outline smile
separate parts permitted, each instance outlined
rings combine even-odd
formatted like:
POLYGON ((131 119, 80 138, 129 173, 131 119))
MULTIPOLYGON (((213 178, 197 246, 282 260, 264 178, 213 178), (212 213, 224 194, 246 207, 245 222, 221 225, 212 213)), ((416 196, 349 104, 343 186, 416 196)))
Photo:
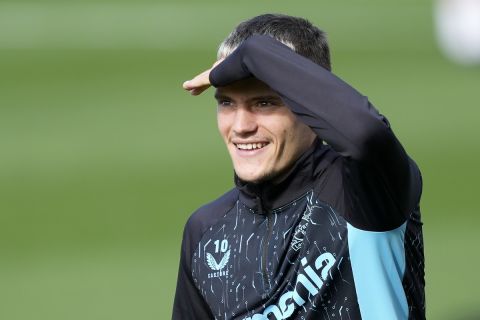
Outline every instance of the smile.
POLYGON ((256 150, 261 149, 267 145, 269 144, 265 142, 259 142, 257 143, 234 143, 237 149, 242 150, 256 150))

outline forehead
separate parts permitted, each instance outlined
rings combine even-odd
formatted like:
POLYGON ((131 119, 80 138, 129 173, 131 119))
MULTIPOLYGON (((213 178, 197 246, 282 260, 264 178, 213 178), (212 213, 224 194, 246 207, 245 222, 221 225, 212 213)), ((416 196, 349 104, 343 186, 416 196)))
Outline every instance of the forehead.
POLYGON ((257 96, 279 96, 268 85, 261 81, 252 77, 238 81, 237 81, 229 85, 217 88, 215 92, 215 96, 227 96, 233 98, 240 99, 244 98, 245 99, 251 98, 257 96))

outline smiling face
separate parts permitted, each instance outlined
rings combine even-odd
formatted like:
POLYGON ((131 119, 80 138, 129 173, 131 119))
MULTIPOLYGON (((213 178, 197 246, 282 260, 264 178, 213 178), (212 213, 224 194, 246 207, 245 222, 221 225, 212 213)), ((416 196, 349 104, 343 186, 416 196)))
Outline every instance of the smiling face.
POLYGON ((256 183, 280 178, 285 171, 289 169, 300 156, 313 143, 315 136, 312 130, 295 116, 276 93, 264 83, 254 78, 248 78, 224 87, 217 88, 215 95, 218 103, 217 120, 220 133, 226 144, 231 157, 236 174, 242 180, 256 183))

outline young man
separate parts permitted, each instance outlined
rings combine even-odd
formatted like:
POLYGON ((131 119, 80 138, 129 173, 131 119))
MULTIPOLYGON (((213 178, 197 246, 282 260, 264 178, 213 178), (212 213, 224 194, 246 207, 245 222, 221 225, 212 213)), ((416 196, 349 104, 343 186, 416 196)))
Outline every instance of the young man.
POLYGON ((419 205, 421 190, 421 178, 419 170, 394 135, 387 120, 364 97, 330 72, 329 52, 324 33, 304 19, 270 14, 256 17, 240 24, 219 47, 218 59, 213 68, 184 83, 184 88, 196 96, 213 84, 218 105, 218 127, 232 159, 235 172, 235 187, 216 200, 198 209, 190 218, 185 227, 173 314, 173 319, 242 319, 247 320, 270 319, 424 319, 424 257, 419 205))

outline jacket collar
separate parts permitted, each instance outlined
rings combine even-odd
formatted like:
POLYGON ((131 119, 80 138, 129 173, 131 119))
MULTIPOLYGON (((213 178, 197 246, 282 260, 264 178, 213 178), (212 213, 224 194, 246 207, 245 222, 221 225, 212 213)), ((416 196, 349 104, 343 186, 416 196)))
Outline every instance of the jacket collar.
POLYGON ((252 183, 243 181, 235 174, 235 183, 239 193, 240 200, 248 207, 261 214, 265 214, 273 210, 283 206, 297 199, 307 192, 313 189, 318 161, 325 152, 326 148, 323 144, 321 140, 317 138, 309 149, 306 150, 288 171, 280 182, 274 183, 267 181, 259 183, 252 183))

